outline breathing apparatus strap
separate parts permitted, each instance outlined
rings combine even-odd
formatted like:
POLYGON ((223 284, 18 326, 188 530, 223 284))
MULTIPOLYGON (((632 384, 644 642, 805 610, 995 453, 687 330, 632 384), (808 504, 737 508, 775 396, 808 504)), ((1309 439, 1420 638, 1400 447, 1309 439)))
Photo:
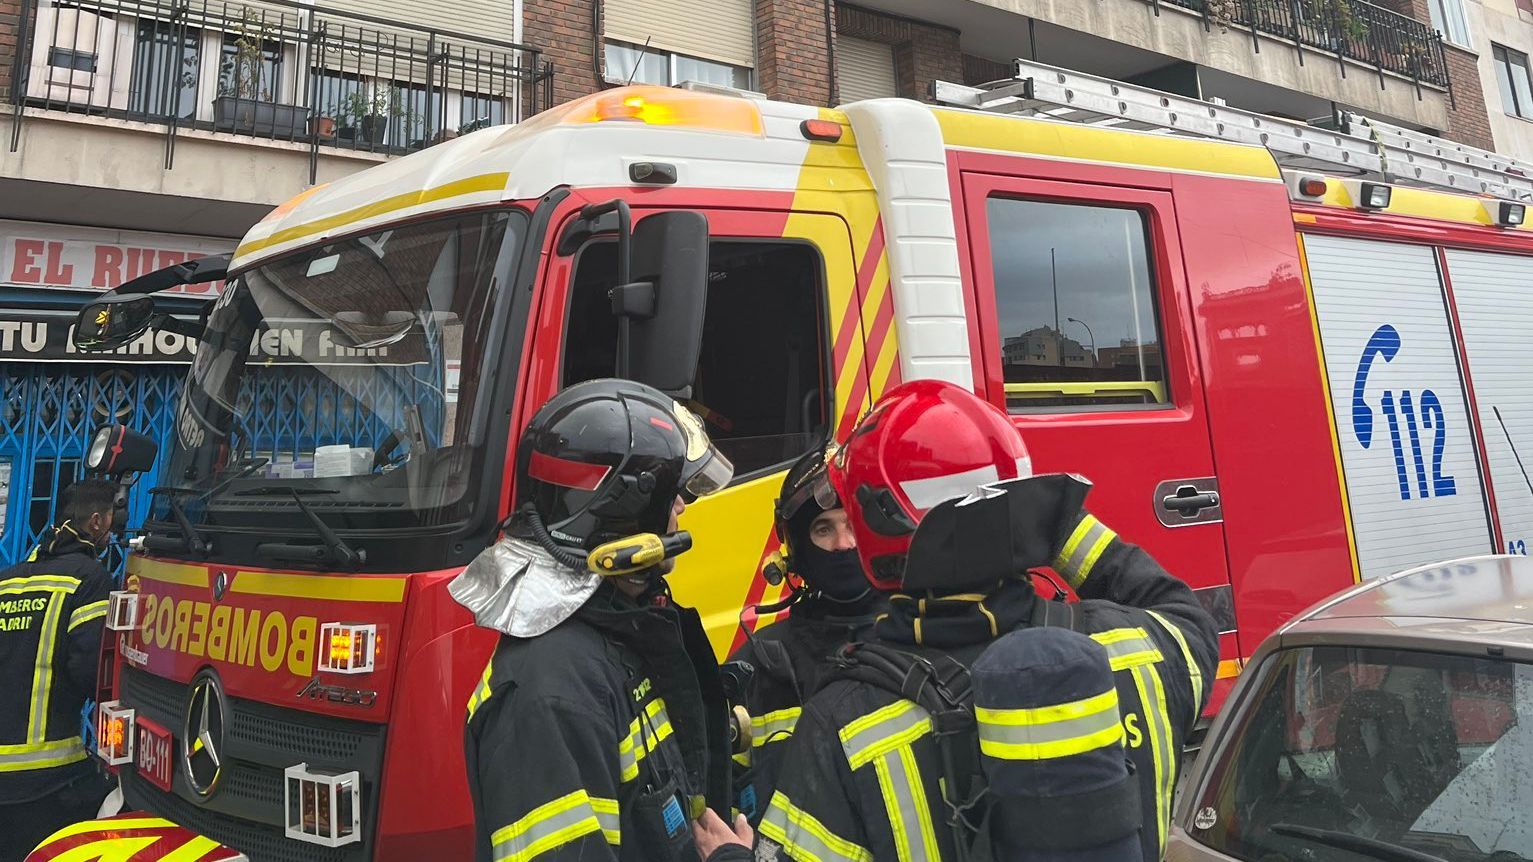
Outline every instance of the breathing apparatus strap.
MULTIPOLYGON (((989 787, 980 762, 979 743, 968 667, 948 654, 933 659, 881 643, 850 644, 839 652, 830 679, 846 678, 868 683, 919 705, 932 717, 934 737, 941 757, 945 791, 943 797, 958 862, 989 862, 992 856, 988 841, 978 840, 996 802, 988 795, 989 787)), ((1054 627, 1078 630, 1081 621, 1073 605, 1057 600, 1047 600, 1039 596, 1027 624, 1033 627, 1054 627)))

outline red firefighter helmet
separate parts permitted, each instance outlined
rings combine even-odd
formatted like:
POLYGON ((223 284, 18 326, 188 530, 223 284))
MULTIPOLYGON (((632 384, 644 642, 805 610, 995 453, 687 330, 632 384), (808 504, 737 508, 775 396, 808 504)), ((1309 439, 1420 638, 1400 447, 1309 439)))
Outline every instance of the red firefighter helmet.
POLYGON ((937 380, 916 380, 891 388, 856 426, 827 466, 827 479, 847 509, 865 574, 877 589, 891 591, 901 588, 905 561, 915 529, 926 512, 944 500, 966 496, 982 485, 1032 476, 1031 460, 1021 435, 1004 412, 960 386, 937 380))

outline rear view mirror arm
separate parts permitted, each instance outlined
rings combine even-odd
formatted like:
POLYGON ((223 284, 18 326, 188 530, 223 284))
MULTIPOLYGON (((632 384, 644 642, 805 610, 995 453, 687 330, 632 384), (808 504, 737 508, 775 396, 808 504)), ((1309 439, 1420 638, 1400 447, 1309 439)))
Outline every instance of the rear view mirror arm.
POLYGON ((205 331, 205 326, 203 320, 193 321, 185 320, 169 314, 157 314, 150 325, 150 329, 168 332, 201 341, 205 331))

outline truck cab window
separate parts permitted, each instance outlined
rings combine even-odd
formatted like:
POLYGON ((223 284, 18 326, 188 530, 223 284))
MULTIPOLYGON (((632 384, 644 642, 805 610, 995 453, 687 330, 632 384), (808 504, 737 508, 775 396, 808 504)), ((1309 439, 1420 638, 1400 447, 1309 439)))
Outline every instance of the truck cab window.
MULTIPOLYGON (((710 247, 710 285, 699 369, 689 406, 704 420, 710 436, 735 464, 737 480, 785 465, 826 438, 829 412, 828 334, 821 259, 812 247, 800 243, 715 240, 710 247)), ((615 365, 617 325, 606 296, 616 279, 616 245, 610 241, 597 241, 580 251, 572 287, 563 363, 563 385, 612 375, 615 365)))
POLYGON ((1066 409, 1167 403, 1168 398, 1145 216, 1137 210, 995 197, 986 201, 994 275, 998 330, 1008 408, 1013 412, 1055 412, 1066 409))

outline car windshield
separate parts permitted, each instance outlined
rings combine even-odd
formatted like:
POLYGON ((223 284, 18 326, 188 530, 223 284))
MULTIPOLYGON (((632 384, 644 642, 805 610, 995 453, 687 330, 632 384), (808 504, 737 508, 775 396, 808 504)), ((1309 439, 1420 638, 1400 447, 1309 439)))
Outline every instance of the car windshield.
POLYGON ((1225 853, 1254 862, 1318 862, 1416 858, 1409 851, 1452 862, 1533 859, 1533 666, 1498 659, 1385 649, 1329 646, 1286 650, 1270 656, 1261 681, 1186 824, 1195 839, 1225 853))
POLYGON ((522 238, 525 216, 501 210, 422 222, 320 245, 244 272, 230 282, 212 310, 178 409, 171 449, 156 498, 154 519, 176 526, 183 514, 199 529, 312 529, 313 514, 339 530, 396 529, 452 522, 462 517, 484 462, 484 433, 495 363, 493 329, 506 275, 522 238))

